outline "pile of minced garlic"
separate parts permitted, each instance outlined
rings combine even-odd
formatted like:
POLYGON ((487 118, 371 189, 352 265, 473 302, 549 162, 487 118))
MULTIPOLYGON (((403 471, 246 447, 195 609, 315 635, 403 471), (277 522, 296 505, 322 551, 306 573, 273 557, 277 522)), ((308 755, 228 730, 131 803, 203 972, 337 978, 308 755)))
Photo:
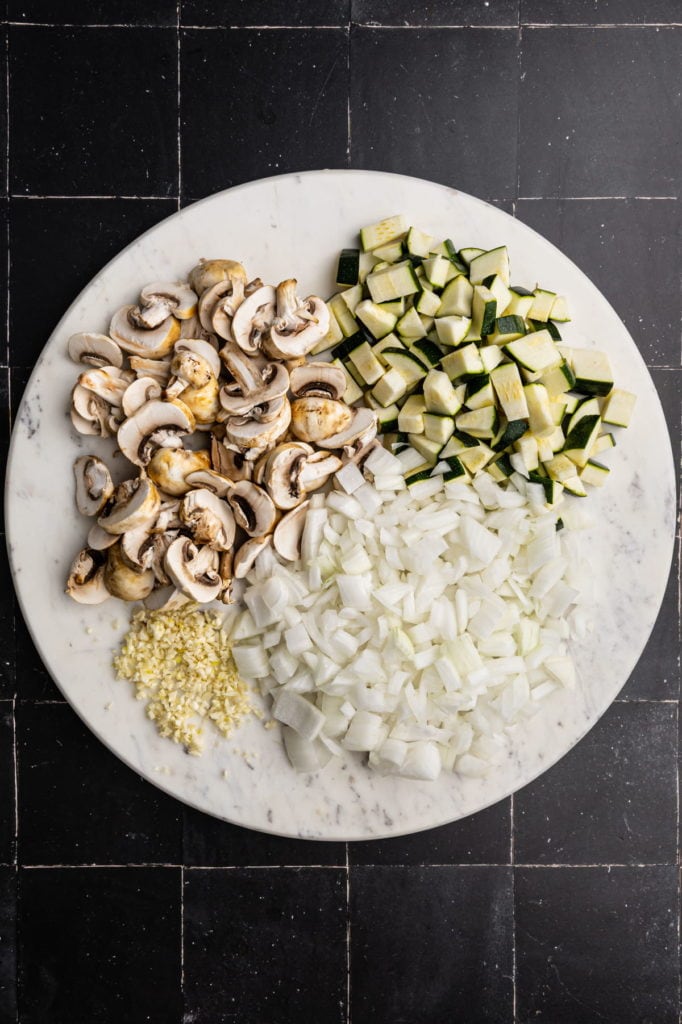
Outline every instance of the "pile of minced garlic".
POLYGON ((161 735, 183 745, 188 753, 198 756, 202 752, 204 720, 209 719, 225 737, 254 709, 251 705, 247 686, 239 677, 232 657, 231 646, 216 613, 199 609, 193 604, 174 611, 138 611, 132 618, 130 628, 113 663, 118 676, 135 684, 137 700, 148 700, 146 711, 161 735))

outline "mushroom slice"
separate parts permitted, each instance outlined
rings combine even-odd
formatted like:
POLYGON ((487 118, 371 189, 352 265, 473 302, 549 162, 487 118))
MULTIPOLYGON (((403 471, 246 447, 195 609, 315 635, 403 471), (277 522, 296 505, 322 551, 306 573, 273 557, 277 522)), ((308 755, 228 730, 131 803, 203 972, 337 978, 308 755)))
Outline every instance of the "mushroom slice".
POLYGON ((265 486, 276 507, 282 509, 292 509, 301 503, 305 496, 301 489, 299 482, 301 468, 305 460, 313 454, 313 448, 309 445, 299 442, 290 442, 279 445, 268 455, 264 473, 265 486))
POLYGON ((288 561, 295 561, 300 558, 301 548, 301 540, 309 502, 305 501, 289 512, 278 522, 273 534, 273 544, 276 551, 280 556, 288 561))
POLYGON ((228 495, 227 499, 233 511, 236 524, 242 528, 250 537, 262 536, 271 532, 276 520, 276 511, 274 503, 268 494, 261 488, 249 481, 238 481, 228 495))
MULTIPOLYGON (((200 550, 189 538, 180 536, 170 544, 164 558, 164 568, 175 587, 188 597, 199 603, 206 603, 212 601, 218 597, 223 586, 222 580, 216 569, 212 567, 200 550)), ((217 552, 210 553, 217 557, 217 552)))
POLYGON ((234 556, 233 561, 233 575, 235 579, 243 579, 248 573, 254 565, 258 557, 261 553, 272 541, 272 535, 260 536, 251 538, 242 544, 234 556))
POLYGON ((150 531, 151 523, 125 532, 120 538, 120 546, 122 558, 129 566, 137 571, 147 570, 153 567, 154 553, 153 543, 155 535, 150 531))
POLYGON ((72 392, 70 416, 75 429, 82 434, 106 437, 116 433, 117 425, 110 406, 107 402, 79 384, 76 384, 72 392))
POLYGON ((118 345, 106 335, 86 332, 73 334, 68 341, 68 354, 74 362, 97 367, 112 366, 119 368, 123 365, 123 355, 118 345))
POLYGON ((221 603, 230 604, 233 602, 233 568, 234 558, 232 550, 228 550, 221 553, 219 565, 219 572, 222 583, 222 588, 220 596, 221 603))
POLYGON ((179 517, 180 499, 162 502, 162 504, 151 531, 158 535, 163 535, 170 531, 179 529, 182 525, 179 517))
POLYGON ((209 545, 216 550, 224 551, 231 548, 235 537, 235 518, 229 505, 209 489, 201 488, 187 492, 181 504, 179 513, 180 518, 191 534, 196 543, 209 545))
POLYGON ((327 334, 329 327, 329 311, 325 301, 317 296, 309 296, 305 299, 298 298, 296 294, 297 281, 289 278, 278 285, 276 291, 277 315, 262 345, 265 352, 273 358, 292 359, 306 354, 327 334))
POLYGON ((78 385, 91 392, 112 406, 119 407, 122 401, 122 397, 133 377, 128 372, 114 366, 105 366, 85 371, 78 376, 78 385))
POLYGON ((101 603, 108 599, 111 595, 105 584, 104 575, 104 568, 106 556, 97 550, 86 548, 81 550, 72 563, 70 569, 65 590, 66 594, 79 603, 92 605, 101 603))
POLYGON ((353 412, 345 403, 331 399, 318 397, 298 398, 292 402, 291 431, 298 438, 305 441, 320 442, 324 439, 338 434, 349 427, 353 419, 353 412))
POLYGON ((196 388, 201 388, 217 377, 213 370, 212 366, 203 356, 192 351, 184 350, 177 351, 177 347, 171 362, 171 375, 177 380, 171 380, 166 390, 167 394, 171 393, 174 388, 178 393, 188 386, 196 388))
POLYGON ((199 310, 200 322, 206 331, 216 334, 224 340, 231 340, 233 336, 231 326, 234 314, 244 299, 245 275, 240 267, 241 274, 231 275, 224 280, 218 282, 204 292, 201 297, 199 304, 199 310))
POLYGON ((352 419, 349 425, 343 430, 331 436, 321 439, 317 443, 322 449, 342 449, 361 440, 363 446, 369 443, 376 436, 377 428, 377 417, 375 412, 365 407, 350 410, 352 414, 352 419))
POLYGON ((98 518, 97 523, 109 533, 120 535, 139 526, 150 524, 157 518, 161 503, 158 491, 154 483, 144 473, 137 478, 127 480, 118 485, 112 498, 98 518))
POLYGON ((227 342, 220 350, 219 355, 229 373, 245 395, 258 391, 263 385, 262 368, 263 364, 253 358, 249 358, 235 342, 227 342))
POLYGON ((252 462, 247 461, 244 454, 226 446, 213 434, 211 440, 211 465, 213 470, 233 482, 240 480, 248 480, 252 479, 253 466, 252 462))
POLYGON ((138 307, 131 305, 127 305, 118 310, 113 316, 110 326, 110 335, 126 353, 153 359, 165 356, 172 348, 180 333, 179 321, 172 316, 168 316, 157 326, 152 329, 147 329, 138 325, 132 318, 138 307))
POLYGON ((188 276, 189 284, 199 296, 220 282, 225 281, 231 281, 239 279, 246 283, 246 273, 243 266, 238 262, 227 259, 206 259, 202 258, 197 266, 192 269, 188 276))
POLYGON ((123 394, 121 403, 123 412, 126 417, 132 416, 147 402, 159 398, 162 393, 162 387, 158 380, 150 376, 141 376, 130 383, 123 394))
MULTIPOLYGON (((266 285, 258 289, 245 299, 237 309, 233 317, 231 326, 232 336, 239 347, 248 354, 253 355, 259 351, 262 343, 268 332, 276 314, 276 290, 271 286, 266 285)), ((327 333, 326 328, 323 334, 327 333)))
POLYGON ((253 457, 275 444, 285 433, 289 427, 291 420, 291 404, 285 399, 279 412, 274 419, 264 422, 250 416, 233 416, 226 421, 226 435, 229 441, 243 451, 248 451, 253 457))
POLYGON ((211 368, 213 374, 217 379, 220 375, 222 366, 219 354, 216 347, 207 341, 200 338, 189 337, 179 339, 175 344, 174 350, 175 354, 183 352, 188 352, 193 353, 206 361, 211 368))
POLYGON ((148 475, 157 485, 164 492, 175 497, 179 497, 187 493, 193 485, 187 481, 187 477, 194 472, 203 469, 207 469, 210 465, 210 460, 208 452, 204 450, 199 451, 187 450, 183 448, 159 448, 154 453, 148 464, 147 471, 148 475))
POLYGON ((76 485, 76 504, 79 512, 86 516, 93 516, 98 514, 114 492, 114 487, 110 472, 105 463, 95 456, 87 455, 78 458, 74 464, 74 470, 76 485))
POLYGON ((120 543, 109 548, 104 569, 104 582, 110 594, 125 601, 139 601, 147 597, 153 589, 155 581, 154 572, 150 569, 140 570, 132 568, 124 559, 120 543))
POLYGON ((260 374, 260 380, 256 380, 256 386, 249 390, 245 390, 238 382, 224 385, 220 391, 220 403, 223 409, 232 415, 238 415, 247 413, 255 406, 262 406, 286 395, 289 388, 289 375, 285 367, 281 364, 267 363, 260 374))
POLYGON ((219 383, 213 376, 208 383, 201 388, 187 387, 180 394, 181 401, 190 409, 195 418, 197 430, 209 430, 215 422, 220 412, 219 391, 219 383))
POLYGON ((322 362, 308 362, 294 368, 290 371, 290 389, 296 398, 311 397, 321 397, 336 400, 342 400, 347 386, 345 372, 341 369, 322 362))
POLYGON ((152 377, 164 388, 170 376, 170 359, 153 359, 137 356, 130 356, 129 361, 130 367, 135 373, 137 377, 152 377))
POLYGON ((132 416, 123 422, 118 431, 117 438, 120 451, 133 463, 140 466, 147 466, 157 448, 168 447, 177 448, 182 447, 182 436, 193 432, 195 425, 195 417, 188 407, 178 399, 170 401, 154 400, 147 402, 132 416))
POLYGON ((225 498, 233 485, 233 481, 228 477, 209 468, 202 468, 194 471, 186 475, 186 483, 193 488, 205 488, 217 495, 220 498, 225 498))
POLYGON ((330 452, 318 451, 305 459, 300 467, 298 483, 303 493, 316 490, 323 486, 327 481, 342 465, 342 460, 330 452))
POLYGON ((170 584, 158 588, 144 599, 144 604, 147 609, 153 611, 174 611, 186 605, 190 600, 186 595, 177 590, 175 586, 170 584))
POLYGON ((145 286, 140 293, 140 305, 130 313, 130 319, 133 324, 148 329, 153 329, 159 326, 171 314, 179 320, 189 319, 196 313, 197 297, 194 291, 184 282, 155 282, 145 286))
POLYGON ((117 535, 111 534, 105 530, 97 523, 93 523, 88 533, 87 542, 88 548, 98 551, 102 551, 116 543, 118 539, 117 535))

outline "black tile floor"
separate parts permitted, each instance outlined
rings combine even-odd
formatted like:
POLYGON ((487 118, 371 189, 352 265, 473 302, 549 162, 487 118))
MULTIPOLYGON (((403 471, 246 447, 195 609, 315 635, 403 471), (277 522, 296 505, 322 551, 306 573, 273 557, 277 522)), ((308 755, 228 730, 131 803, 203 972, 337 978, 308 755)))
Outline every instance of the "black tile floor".
MULTIPOLYGON (((459 823, 415 836, 363 844, 298 842, 244 831, 185 808, 135 776, 93 738, 67 705, 43 668, 14 602, 4 554, 0 595, 0 1024, 300 1024, 604 1024, 676 1024, 679 1020, 679 551, 656 629, 621 697, 570 755, 514 797, 459 823)), ((7 0, 1 3, 0 80, 9 87, 0 112, 0 207, 2 245, 0 320, 8 329, 0 348, 1 453, 30 368, 55 323, 96 270, 132 239, 182 205, 218 189, 269 174, 326 166, 370 167, 423 176, 467 190, 510 211, 561 247, 599 286, 630 329, 662 398, 676 454, 680 449, 680 220, 682 7, 676 0, 357 0, 7 0)))

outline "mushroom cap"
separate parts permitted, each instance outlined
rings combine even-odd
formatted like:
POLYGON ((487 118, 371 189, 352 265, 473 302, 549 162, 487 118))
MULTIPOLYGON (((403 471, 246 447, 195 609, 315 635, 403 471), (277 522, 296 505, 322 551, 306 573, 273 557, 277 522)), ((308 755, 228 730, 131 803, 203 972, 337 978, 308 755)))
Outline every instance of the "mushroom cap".
POLYGON ((275 418, 264 422, 249 415, 230 417, 226 423, 226 435, 229 441, 241 450, 256 453, 265 450, 276 443, 282 437, 289 427, 292 416, 291 405, 286 398, 275 418))
POLYGON ((137 601, 142 600, 150 594, 154 586, 155 578, 152 569, 137 570, 130 567, 124 559, 119 543, 108 549, 106 563, 104 569, 104 582, 110 594, 125 601, 137 601))
POLYGON ((120 535, 139 526, 145 526, 154 522, 159 511, 161 502, 156 485, 144 474, 135 479, 125 481, 118 485, 111 499, 98 518, 97 523, 109 533, 120 535))
POLYGON ((212 491, 206 488, 199 488, 189 491, 185 496, 180 507, 180 518, 191 534, 194 541, 198 544, 207 544, 217 550, 224 551, 230 549, 234 541, 236 529, 234 515, 229 505, 212 491))
POLYGON ((126 390, 123 394, 121 404, 124 415, 130 417, 147 402, 161 397, 162 388, 159 382, 151 376, 137 378, 129 384, 126 390))
POLYGON ((86 332, 81 332, 70 336, 68 343, 68 354, 74 362, 97 367, 104 366, 110 366, 121 367, 123 363, 123 357, 120 347, 111 338, 102 334, 86 332))
POLYGON ((287 513, 278 523, 273 534, 273 544, 276 551, 280 556, 288 561, 295 561, 300 558, 301 548, 301 540, 309 502, 305 501, 287 513))
POLYGON ((159 325, 152 329, 146 329, 135 324, 131 319, 131 314, 138 308, 132 305, 122 307, 114 314, 110 326, 110 335, 126 353, 148 358, 161 358, 168 353, 179 336, 180 330, 179 322, 172 316, 167 316, 159 325))
POLYGON ((188 276, 189 284, 199 296, 218 282, 228 280, 240 280, 246 285, 247 275, 241 263, 227 259, 206 259, 202 258, 199 262, 190 272, 188 276))
POLYGON ((335 435, 349 427, 353 417, 352 410, 344 403, 332 399, 317 397, 298 398, 292 402, 291 431, 298 439, 319 443, 324 439, 335 435))
POLYGON ((309 397, 324 397, 336 400, 342 400, 347 386, 346 375, 342 369, 323 362, 308 362, 294 368, 290 371, 290 389, 296 398, 309 397))
POLYGON ((195 419, 197 429, 207 429, 214 423, 220 410, 219 391, 219 384, 215 377, 211 376, 207 383, 200 387, 189 386, 181 391, 179 397, 184 404, 191 412, 195 419))
POLYGON ((280 282, 276 289, 277 313, 262 344, 264 351, 273 358, 292 359, 307 354, 328 333, 330 318, 329 310, 325 302, 317 296, 309 296, 301 301, 296 294, 297 283, 295 278, 280 282))
POLYGON ((189 352, 199 356, 207 362, 211 368, 213 375, 217 378, 220 376, 222 365, 217 349, 209 342, 204 339, 187 337, 178 339, 175 344, 174 351, 176 354, 182 352, 189 352))
POLYGON ((84 547, 73 561, 70 568, 65 590, 66 594, 79 603, 91 605, 99 604, 108 599, 111 595, 105 584, 104 577, 104 568, 106 557, 99 551, 84 547))
POLYGON ((155 327, 170 314, 180 320, 189 319, 196 314, 197 300, 197 295, 187 283, 180 281, 178 282, 154 282, 146 285, 140 292, 140 322, 145 324, 145 312, 158 306, 160 315, 163 307, 165 307, 165 315, 155 322, 148 322, 148 327, 155 327))
POLYGON ((76 484, 76 504, 79 512, 86 516, 93 516, 99 513, 114 492, 114 485, 108 468, 104 462, 92 454, 78 457, 74 464, 74 472, 76 484))
POLYGON ((188 597, 199 603, 206 603, 216 599, 219 595, 223 584, 220 576, 216 569, 211 567, 206 558, 201 556, 206 549, 199 549, 188 537, 180 536, 171 543, 166 552, 164 560, 164 568, 175 587, 188 597))
POLYGON ((242 415, 247 413, 255 406, 262 406, 286 395, 289 388, 289 374, 283 364, 267 363, 261 374, 260 384, 255 390, 246 391, 237 383, 223 385, 220 391, 220 403, 223 409, 232 415, 242 415))
POLYGON ((147 470, 148 475, 157 485, 164 492, 175 497, 179 497, 187 493, 193 486, 187 479, 188 475, 199 470, 206 469, 210 466, 210 458, 208 452, 204 450, 197 451, 180 448, 159 448, 154 453, 148 465, 147 470))
POLYGON ((261 347, 261 343, 268 331, 274 319, 276 311, 276 292, 272 286, 265 285, 255 291, 242 302, 235 312, 232 321, 231 329, 233 338, 242 350, 248 354, 256 354, 261 347))
POLYGON ((376 436, 377 428, 377 416, 374 411, 366 407, 360 407, 351 409, 352 418, 350 423, 346 428, 335 434, 319 440, 318 444, 320 448, 331 450, 338 450, 361 440, 363 444, 367 444, 376 436))
POLYGON ((211 364, 202 356, 193 351, 183 350, 177 351, 177 345, 171 363, 171 372, 172 376, 180 378, 184 386, 189 385, 196 388, 201 388, 216 377, 211 364))
POLYGON ((243 579, 248 573, 254 565, 258 557, 261 553, 272 541, 272 535, 262 536, 253 537, 243 543, 234 556, 232 570, 235 579, 243 579))
POLYGON ((278 509, 292 509, 304 501, 305 495, 299 484, 300 471, 305 460, 313 454, 313 447, 302 442, 287 442, 279 445, 268 455, 263 475, 265 488, 278 509))
POLYGON ((206 467, 201 469, 195 470, 188 474, 185 481, 193 488, 206 488, 221 498, 225 498, 233 485, 233 481, 228 477, 210 468, 206 467))
POLYGON ((149 401, 142 406, 119 427, 117 435, 118 445, 122 453, 133 463, 140 466, 147 465, 155 451, 161 447, 182 447, 182 436, 193 432, 195 425, 195 417, 189 408, 180 400, 175 399, 170 401, 156 400, 149 401))
POLYGON ((271 532, 274 526, 277 514, 274 503, 268 494, 261 488, 249 481, 238 481, 228 494, 227 499, 233 511, 236 524, 242 528, 250 537, 263 536, 271 532))

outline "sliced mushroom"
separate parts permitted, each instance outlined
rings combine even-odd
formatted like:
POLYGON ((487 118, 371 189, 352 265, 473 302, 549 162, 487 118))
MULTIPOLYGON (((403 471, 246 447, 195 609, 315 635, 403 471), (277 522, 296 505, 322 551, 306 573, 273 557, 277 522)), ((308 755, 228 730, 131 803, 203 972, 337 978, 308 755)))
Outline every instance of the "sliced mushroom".
POLYGON ((182 447, 182 436, 193 432, 195 425, 195 418, 189 408, 177 398, 171 401, 152 400, 148 402, 122 424, 117 433, 118 444, 121 451, 130 461, 137 465, 144 466, 148 464, 156 450, 163 447, 176 448, 182 447))
POLYGON ((233 561, 233 574, 235 579, 243 579, 248 573, 254 565, 256 560, 261 553, 272 542, 272 535, 266 536, 259 536, 251 538, 242 544, 234 556, 233 561))
POLYGON ((250 394, 262 388, 263 382, 262 371, 266 364, 265 360, 260 356, 251 357, 246 355, 235 342, 226 342, 220 350, 219 355, 227 370, 236 383, 243 394, 250 394))
POLYGON ((170 376, 170 359, 153 359, 137 356, 130 356, 129 361, 130 367, 138 377, 152 377, 164 388, 170 376))
POLYGON ((78 376, 78 385, 98 396, 112 406, 119 407, 122 401, 122 396, 133 378, 129 371, 113 366, 105 366, 86 370, 78 376))
POLYGON ((107 560, 104 569, 104 584, 111 595, 126 601, 144 600, 153 590, 155 579, 152 569, 139 570, 131 568, 124 559, 119 543, 108 549, 107 560))
POLYGON ((129 313, 129 319, 135 325, 148 330, 159 327, 171 314, 180 321, 191 318, 196 313, 197 297, 194 291, 184 282, 155 282, 145 286, 140 293, 140 304, 129 313))
POLYGON ((114 485, 108 468, 105 463, 95 456, 87 455, 77 459, 74 464, 74 470, 76 485, 76 504, 79 512, 86 516, 93 516, 98 514, 114 492, 114 485))
POLYGON ((278 414, 274 418, 264 422, 257 416, 253 416, 254 409, 247 415, 230 417, 226 423, 226 435, 230 443, 236 446, 239 450, 248 452, 251 457, 256 458, 261 452, 274 445, 286 432, 291 422, 292 413, 289 401, 285 399, 278 414))
POLYGON ((301 548, 301 540, 309 502, 305 501, 289 512, 278 522, 273 534, 273 544, 276 551, 281 557, 289 561, 295 561, 300 558, 301 548))
POLYGON ((217 550, 224 551, 231 548, 235 537, 235 518, 229 505, 213 492, 205 488, 188 491, 180 506, 180 518, 197 544, 206 544, 217 550))
POLYGON ((219 565, 219 572, 222 583, 222 589, 220 595, 221 602, 225 604, 230 604, 233 600, 233 567, 234 559, 232 550, 226 550, 221 553, 219 565))
POLYGON ((359 443, 363 446, 369 443, 376 436, 377 428, 377 417, 375 412, 365 407, 351 409, 352 420, 346 428, 335 434, 318 440, 319 447, 331 450, 336 450, 359 443))
POLYGON ((217 379, 220 375, 222 366, 219 354, 217 348, 205 339, 192 337, 180 338, 175 344, 174 349, 175 354, 186 352, 192 353, 200 357, 206 361, 212 369, 213 374, 217 379))
POLYGON ((179 497, 187 493, 193 486, 187 479, 188 475, 199 470, 206 469, 210 466, 210 458, 208 452, 204 450, 199 451, 187 450, 183 448, 159 448, 150 459, 147 470, 149 476, 161 490, 170 495, 179 497))
MULTIPOLYGON (((181 536, 173 541, 166 552, 164 560, 164 568, 174 585, 184 594, 198 603, 210 602, 218 597, 223 585, 222 580, 215 567, 212 567, 203 553, 209 549, 199 549, 189 538, 181 536)), ((211 552, 217 561, 217 552, 211 552)))
POLYGON ((201 388, 216 377, 211 364, 203 356, 192 351, 184 350, 177 351, 177 347, 171 363, 171 379, 166 390, 168 398, 178 394, 185 388, 189 386, 196 388, 201 388))
POLYGON ((121 555, 123 559, 129 566, 137 571, 151 569, 154 557, 154 551, 153 544, 155 535, 151 531, 151 523, 125 532, 121 537, 120 542, 121 555))
POLYGON ((214 423, 220 411, 219 390, 219 383, 215 377, 211 377, 207 383, 201 387, 189 386, 180 392, 179 398, 194 415, 197 430, 208 430, 214 423))
POLYGON ((119 535, 138 527, 153 523, 159 512, 161 502, 157 487, 145 474, 141 474, 138 478, 127 480, 118 485, 111 499, 98 518, 97 523, 109 533, 119 535))
POLYGON ((97 367, 110 366, 121 367, 123 363, 123 357, 120 347, 106 335, 86 332, 73 334, 68 341, 68 354, 74 362, 97 367))
POLYGON ((290 389, 296 398, 311 397, 320 397, 335 400, 342 400, 347 384, 344 370, 326 363, 318 362, 305 363, 295 368, 290 371, 290 389))
POLYGON ((232 335, 235 341, 244 352, 251 355, 255 354, 260 350, 262 342, 267 335, 276 313, 276 293, 274 287, 266 285, 256 290, 241 303, 233 317, 231 327, 232 335))
POLYGON ((329 310, 324 300, 316 296, 309 296, 305 299, 298 298, 296 294, 297 281, 289 278, 278 285, 276 291, 277 315, 262 343, 263 350, 273 358, 290 359, 307 354, 329 331, 329 310))
POLYGON ((206 488, 221 498, 225 498, 232 487, 234 482, 228 477, 209 468, 203 468, 188 473, 186 477, 186 483, 193 488, 206 488))
POLYGON ((304 459, 300 469, 298 483, 302 491, 307 492, 314 491, 323 486, 327 481, 342 465, 342 460, 330 452, 318 451, 304 459))
POLYGON ((241 276, 246 282, 246 274, 242 265, 236 261, 224 259, 206 259, 202 258, 197 266, 192 269, 188 276, 189 284, 199 296, 219 282, 229 280, 241 276))
POLYGON ((276 511, 273 501, 263 489, 248 481, 238 481, 229 493, 227 499, 233 511, 236 523, 251 537, 262 536, 271 532, 276 520, 276 511))
POLYGON ((243 453, 227 447, 212 433, 211 442, 211 465, 213 470, 228 478, 233 482, 240 480, 251 480, 253 471, 253 464, 245 458, 243 453))
POLYGON ((320 442, 324 439, 338 434, 349 427, 353 418, 353 411, 344 403, 332 399, 317 397, 295 399, 292 403, 291 431, 298 438, 305 441, 320 442))
POLYGON ((246 276, 242 266, 235 264, 239 271, 229 271, 229 276, 213 285, 203 292, 199 304, 199 315, 201 324, 207 332, 211 332, 226 340, 231 340, 233 336, 231 326, 235 312, 244 300, 244 292, 246 281, 246 276))
POLYGON ((76 384, 72 392, 70 413, 72 424, 80 434, 108 437, 114 435, 118 428, 119 422, 112 408, 106 401, 80 385, 76 384))
POLYGON ((305 460, 313 454, 314 449, 309 445, 302 442, 287 442, 279 445, 268 454, 263 474, 265 487, 277 508, 284 509, 292 509, 303 501, 305 495, 302 491, 299 484, 301 468, 305 460))
POLYGON ((220 391, 220 405, 231 415, 240 415, 248 413, 254 406, 262 406, 286 395, 289 388, 289 375, 285 367, 281 364, 267 363, 259 374, 255 375, 254 386, 247 391, 237 382, 225 384, 220 391))
POLYGON ((88 548, 98 551, 102 551, 116 543, 118 539, 117 535, 111 534, 102 528, 96 521, 92 525, 88 533, 87 542, 88 548))
POLYGON ((158 380, 150 376, 137 377, 130 383, 123 394, 121 403, 123 412, 126 417, 132 416, 147 402, 161 397, 162 387, 158 380))
POLYGON ((187 604, 191 599, 177 589, 174 585, 170 584, 165 586, 160 587, 152 592, 144 601, 145 607, 152 611, 172 611, 177 610, 187 604))
POLYGON ((152 529, 155 534, 164 535, 180 528, 182 524, 179 517, 180 501, 179 499, 168 501, 162 501, 160 509, 152 529))
POLYGON ((172 316, 168 316, 157 326, 152 329, 147 329, 138 325, 132 318, 138 307, 131 305, 127 305, 118 310, 113 316, 110 326, 110 335, 125 352, 150 359, 165 357, 172 348, 180 333, 179 321, 172 316))
POLYGON ((111 595, 105 584, 104 575, 104 568, 106 556, 96 550, 85 548, 78 553, 71 566, 65 590, 66 594, 79 603, 91 605, 98 604, 108 599, 111 595))

